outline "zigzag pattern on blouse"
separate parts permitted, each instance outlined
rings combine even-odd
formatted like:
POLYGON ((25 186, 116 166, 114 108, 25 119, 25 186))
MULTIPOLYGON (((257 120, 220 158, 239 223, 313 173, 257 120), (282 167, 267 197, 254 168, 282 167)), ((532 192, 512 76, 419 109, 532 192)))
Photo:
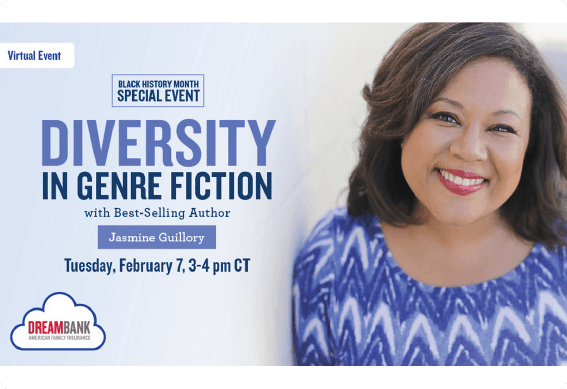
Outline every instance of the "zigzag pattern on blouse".
POLYGON ((550 251, 538 243, 528 258, 519 266, 503 277, 477 285, 457 288, 432 287, 413 280, 393 261, 384 241, 380 225, 376 218, 350 218, 344 208, 332 212, 318 224, 295 263, 293 293, 294 346, 297 364, 320 365, 342 364, 351 365, 555 365, 567 362, 566 248, 550 251))

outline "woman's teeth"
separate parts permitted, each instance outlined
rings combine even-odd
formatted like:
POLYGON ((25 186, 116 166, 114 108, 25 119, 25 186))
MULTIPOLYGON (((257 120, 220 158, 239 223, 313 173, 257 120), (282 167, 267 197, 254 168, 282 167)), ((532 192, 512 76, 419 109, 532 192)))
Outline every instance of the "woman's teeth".
POLYGON ((461 177, 455 176, 442 169, 439 169, 440 174, 447 180, 452 182, 458 185, 465 186, 470 186, 477 185, 481 184, 484 180, 485 179, 465 179, 461 177))

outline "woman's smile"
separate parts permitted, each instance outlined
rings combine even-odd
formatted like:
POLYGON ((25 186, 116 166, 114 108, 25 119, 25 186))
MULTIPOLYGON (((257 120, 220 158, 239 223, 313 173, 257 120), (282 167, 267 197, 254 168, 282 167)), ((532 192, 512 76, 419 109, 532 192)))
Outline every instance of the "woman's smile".
POLYGON ((485 186, 486 180, 472 172, 466 172, 456 169, 437 169, 437 173, 442 184, 451 192, 462 196, 466 196, 479 190, 485 186))
POLYGON ((529 138, 531 106, 531 94, 523 77, 512 64, 503 59, 484 58, 466 66, 453 77, 445 88, 426 110, 412 132, 404 140, 402 151, 402 170, 406 180, 419 202, 419 212, 448 224, 467 225, 487 216, 494 216, 499 208, 511 196, 518 186, 529 138))

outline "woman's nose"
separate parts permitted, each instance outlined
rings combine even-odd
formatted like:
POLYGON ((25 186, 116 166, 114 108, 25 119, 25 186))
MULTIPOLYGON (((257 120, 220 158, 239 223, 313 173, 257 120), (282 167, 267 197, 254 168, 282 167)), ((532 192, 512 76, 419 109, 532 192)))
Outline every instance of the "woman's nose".
POLYGON ((485 139, 485 133, 483 127, 476 125, 472 125, 463 128, 455 137, 452 142, 449 149, 452 155, 458 158, 468 162, 482 161, 487 159, 488 155, 485 139))

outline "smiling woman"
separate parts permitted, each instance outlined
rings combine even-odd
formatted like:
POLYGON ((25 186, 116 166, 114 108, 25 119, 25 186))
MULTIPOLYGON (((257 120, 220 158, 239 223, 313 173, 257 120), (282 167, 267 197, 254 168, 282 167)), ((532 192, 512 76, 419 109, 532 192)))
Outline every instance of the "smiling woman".
POLYGON ((384 224, 383 229, 390 250, 402 268, 416 279, 433 285, 456 286, 477 283, 495 278, 514 268, 527 256, 534 244, 516 236, 501 219, 497 212, 518 187, 530 131, 531 94, 522 77, 511 63, 502 59, 484 58, 467 65, 453 77, 447 86, 425 111, 412 131, 404 140, 401 161, 402 172, 418 203, 416 213, 424 224, 398 228, 384 224), (416 252, 413 248, 419 241, 433 250, 424 253, 416 252), (431 237, 436 237, 440 244, 436 245, 431 237), (420 261, 413 260, 418 254, 420 261))
POLYGON ((294 345, 297 364, 474 365, 553 365, 567 362, 567 271, 565 187, 567 176, 567 148, 565 106, 555 81, 535 47, 507 24, 423 24, 410 29, 396 43, 381 63, 372 86, 363 88, 370 112, 361 135, 360 160, 351 176, 348 208, 331 211, 316 227, 297 258, 294 271, 294 345))

